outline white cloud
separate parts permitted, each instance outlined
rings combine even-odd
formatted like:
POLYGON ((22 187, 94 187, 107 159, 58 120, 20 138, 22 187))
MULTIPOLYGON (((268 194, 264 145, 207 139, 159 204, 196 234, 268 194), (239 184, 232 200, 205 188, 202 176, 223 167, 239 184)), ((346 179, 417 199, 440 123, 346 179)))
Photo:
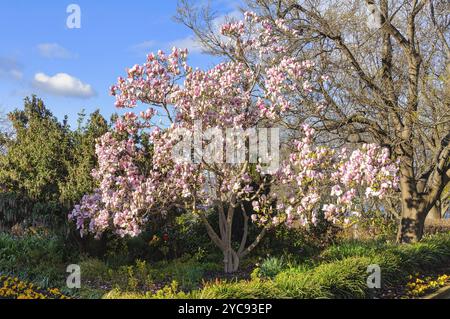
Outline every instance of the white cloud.
POLYGON ((34 77, 34 81, 33 83, 35 87, 40 89, 43 91, 54 95, 70 97, 89 98, 95 96, 96 94, 91 85, 83 83, 82 81, 68 74, 64 73, 59 73, 53 76, 49 76, 43 73, 37 73, 34 77))
POLYGON ((71 53, 71 52, 60 45, 56 43, 43 43, 36 46, 39 53, 42 57, 48 58, 63 59, 69 59, 74 58, 77 56, 75 54, 71 53))
MULTIPOLYGON (((151 52, 159 48, 163 49, 170 50, 174 47, 182 49, 187 48, 191 54, 202 53, 203 49, 201 44, 193 35, 189 35, 189 36, 171 41, 160 43, 151 40, 142 42, 131 47, 130 46, 130 51, 139 56, 145 56, 151 52)), ((240 10, 235 9, 225 14, 216 17, 212 22, 213 29, 219 36, 220 27, 225 23, 230 20, 242 20, 244 16, 240 10)), ((228 38, 223 37, 224 40, 228 38)))
POLYGON ((172 49, 172 47, 176 47, 182 49, 188 48, 189 53, 201 53, 202 51, 202 47, 200 43, 192 36, 190 36, 170 42, 169 45, 172 49))
POLYGON ((130 49, 131 52, 139 56, 145 56, 151 52, 152 48, 153 48, 158 44, 154 41, 150 41, 145 41, 143 42, 132 46, 130 49))
POLYGON ((22 66, 14 59, 10 58, 0 57, 0 78, 4 78, 17 80, 21 80, 23 77, 22 66))

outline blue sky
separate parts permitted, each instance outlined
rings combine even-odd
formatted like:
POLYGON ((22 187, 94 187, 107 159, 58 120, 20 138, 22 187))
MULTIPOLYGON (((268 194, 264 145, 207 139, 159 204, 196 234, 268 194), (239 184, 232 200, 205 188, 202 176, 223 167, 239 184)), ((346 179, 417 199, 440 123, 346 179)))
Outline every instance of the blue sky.
MULTIPOLYGON (((43 99, 54 114, 60 119, 67 113, 71 125, 75 126, 77 115, 84 108, 88 114, 99 108, 106 117, 116 111, 113 97, 109 96, 109 87, 116 82, 117 77, 125 75, 125 68, 144 62, 147 53, 161 49, 168 51, 173 46, 187 47, 194 51, 190 58, 190 65, 205 68, 213 63, 213 58, 202 54, 192 46, 190 30, 172 20, 177 6, 177 0, 130 0, 126 1, 86 0, 58 1, 52 0, 1 0, 0 5, 0 38, 2 42, 0 49, 0 109, 5 113, 22 106, 24 97, 34 93, 43 99), (68 17, 67 8, 72 2, 81 8, 81 29, 68 29, 66 22, 68 17)), ((220 15, 236 13, 238 3, 222 0, 212 0, 213 8, 220 15)))

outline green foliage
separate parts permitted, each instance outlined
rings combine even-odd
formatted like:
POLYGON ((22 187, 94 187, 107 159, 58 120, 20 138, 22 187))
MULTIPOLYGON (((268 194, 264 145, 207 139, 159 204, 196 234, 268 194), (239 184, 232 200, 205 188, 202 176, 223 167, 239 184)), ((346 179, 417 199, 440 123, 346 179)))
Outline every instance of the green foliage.
POLYGON ((59 184, 67 174, 66 162, 69 158, 70 142, 67 125, 60 123, 45 106, 42 100, 32 95, 32 99, 26 98, 24 102, 24 110, 16 110, 8 115, 14 130, 14 137, 6 142, 7 153, 0 157, 0 182, 9 192, 17 192, 35 201, 57 201, 59 196, 59 184))
POLYGON ((147 294, 147 297, 149 297, 152 299, 185 299, 190 295, 182 291, 180 291, 178 282, 174 280, 170 285, 166 285, 166 286, 159 290, 154 294, 147 294))
POLYGON ((91 176, 92 169, 95 168, 97 161, 95 151, 96 140, 103 135, 108 132, 109 128, 107 121, 101 116, 98 110, 91 114, 89 119, 86 125, 82 126, 85 114, 81 113, 79 120, 79 125, 78 129, 70 134, 73 145, 72 156, 71 161, 67 163, 68 177, 61 186, 61 193, 60 198, 62 202, 73 204, 79 201, 84 195, 92 192, 95 187, 94 182, 91 176))
POLYGON ((72 205, 80 200, 83 195, 92 191, 94 183, 90 173, 96 164, 95 153, 95 139, 107 132, 108 125, 98 111, 92 114, 87 124, 73 133, 67 123, 67 118, 61 124, 46 107, 43 101, 35 96, 24 100, 24 110, 16 110, 8 115, 12 124, 13 132, 10 136, 3 135, 1 140, 2 146, 6 151, 0 155, 0 183, 2 190, 0 197, 0 223, 10 228, 15 224, 25 221, 29 224, 42 223, 48 225, 64 224, 67 219, 67 215, 72 205))
POLYGON ((412 272, 415 269, 432 269, 441 265, 445 266, 450 265, 450 233, 445 234, 438 234, 428 238, 414 245, 402 245, 394 247, 392 250, 400 255, 406 268, 412 272))
MULTIPOLYGON (((196 289, 201 286, 205 274, 209 271, 218 271, 220 266, 213 263, 201 263, 188 256, 168 262, 164 261, 152 264, 146 262, 138 259, 133 265, 124 265, 117 267, 111 267, 105 263, 97 259, 90 258, 83 260, 80 264, 82 275, 82 280, 84 284, 99 286, 108 286, 112 287, 117 291, 135 292, 144 291, 151 291, 155 290, 155 283, 166 283, 168 287, 170 282, 176 282, 177 290, 184 291, 188 291, 196 289)), ((167 288, 162 290, 167 296, 167 288)))
POLYGON ((110 291, 101 297, 103 299, 108 299, 121 300, 121 299, 125 300, 140 299, 150 299, 148 295, 144 293, 135 292, 123 291, 119 288, 114 288, 114 289, 110 291))
POLYGON ((450 233, 429 238, 420 243, 408 245, 383 244, 379 242, 350 242, 330 248, 322 254, 322 261, 314 267, 309 266, 305 267, 299 266, 288 269, 279 273, 275 278, 266 280, 260 279, 258 275, 254 275, 251 281, 224 282, 209 284, 202 289, 191 293, 192 298, 293 298, 371 298, 374 290, 367 288, 367 266, 374 264, 379 265, 382 270, 382 283, 385 288, 407 281, 408 275, 438 267, 447 267, 450 263, 450 233))
POLYGON ((0 234, 0 273, 13 274, 36 282, 44 288, 49 287, 49 283, 60 280, 66 276, 64 260, 71 259, 68 254, 71 254, 64 247, 64 243, 61 238, 53 235, 28 235, 21 237, 16 237, 6 234, 0 234))
POLYGON ((335 245, 331 246, 323 251, 320 255, 321 260, 325 261, 329 261, 342 260, 342 259, 354 256, 373 256, 378 253, 382 252, 386 247, 386 242, 379 240, 347 240, 335 245))
POLYGON ((59 185, 67 175, 66 163, 70 158, 69 151, 71 147, 68 128, 65 123, 61 124, 44 105, 43 101, 34 96, 24 99, 24 110, 16 110, 8 115, 14 129, 12 137, 5 140, 3 145, 7 151, 0 156, 0 184, 3 188, 2 199, 7 202, 1 205, 4 209, 0 214, 0 218, 4 218, 4 222, 17 222, 17 216, 11 218, 11 211, 17 208, 19 217, 32 217, 38 212, 48 215, 54 214, 56 210, 61 221, 63 209, 59 206, 59 185))
POLYGON ((286 264, 283 257, 280 258, 276 257, 269 257, 262 262, 259 268, 260 270, 260 274, 262 277, 271 278, 275 277, 276 275, 286 268, 286 264))
POLYGON ((11 192, 7 192, 5 193, 0 193, 0 226, 3 225, 5 227, 10 228, 19 223, 24 222, 29 225, 56 225, 61 222, 61 214, 63 207, 57 202, 36 202, 20 194, 11 192))
POLYGON ((80 262, 79 264, 81 271, 82 280, 85 281, 95 282, 96 281, 104 282, 109 280, 109 269, 107 265, 99 259, 93 258, 87 258, 80 262))
POLYGON ((357 225, 354 226, 342 231, 339 235, 344 238, 353 238, 355 237, 359 240, 371 240, 375 239, 382 240, 396 240, 396 238, 398 227, 398 222, 396 218, 383 212, 374 210, 376 211, 366 211, 361 217, 358 221, 357 225))
POLYGON ((260 299, 267 298, 269 299, 280 298, 281 293, 276 286, 273 281, 264 281, 257 279, 258 280, 232 282, 216 283, 208 285, 200 291, 194 292, 190 295, 194 298, 205 299, 260 299))
POLYGON ((171 285, 167 285, 153 293, 154 292, 146 292, 146 293, 123 291, 118 288, 113 289, 102 297, 102 299, 124 299, 128 300, 133 299, 185 299, 192 298, 192 294, 181 291, 180 292, 178 284, 176 281, 172 281, 171 285))
POLYGON ((445 234, 439 234, 426 238, 421 242, 410 245, 398 245, 394 243, 386 243, 382 241, 346 241, 323 251, 320 256, 322 261, 330 261, 341 260, 353 256, 363 256, 375 258, 378 256, 393 254, 401 258, 406 268, 417 269, 424 269, 435 266, 439 264, 445 264, 445 262, 450 261, 450 233, 445 234))
POLYGON ((309 229, 300 228, 296 229, 290 229, 286 227, 280 227, 275 229, 266 236, 258 249, 259 254, 281 255, 279 253, 286 255, 295 255, 297 260, 305 261, 310 258, 317 255, 322 250, 336 242, 336 237, 338 232, 337 228, 324 220, 320 219, 320 221, 316 226, 312 225, 309 229))
POLYGON ((352 257, 332 263, 326 263, 306 272, 284 272, 278 275, 275 280, 275 285, 283 292, 284 297, 291 298, 363 298, 365 295, 367 272, 366 274, 367 266, 371 264, 369 258, 359 257, 352 257))
MULTIPOLYGON (((194 254, 202 251, 206 260, 210 261, 216 258, 206 258, 212 255, 210 253, 218 251, 207 234, 204 225, 198 216, 188 213, 184 214, 181 214, 175 218, 172 229, 173 235, 172 235, 178 256, 181 256, 185 254, 194 254)), ((208 218, 211 224, 216 224, 216 214, 210 214, 208 218)))
POLYGON ((220 265, 216 263, 200 262, 187 255, 183 258, 168 262, 163 261, 156 264, 156 268, 163 270, 157 274, 156 279, 159 280, 170 279, 178 282, 182 290, 191 290, 199 287, 206 272, 211 271, 221 271, 222 269, 220 265))

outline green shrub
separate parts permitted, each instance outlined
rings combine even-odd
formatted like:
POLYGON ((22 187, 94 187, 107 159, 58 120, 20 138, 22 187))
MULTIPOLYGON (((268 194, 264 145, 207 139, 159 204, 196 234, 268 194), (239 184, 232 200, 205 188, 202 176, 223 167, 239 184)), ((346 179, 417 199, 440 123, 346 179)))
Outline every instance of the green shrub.
POLYGON ((136 265, 122 266, 117 269, 109 269, 109 282, 112 286, 129 291, 133 291, 148 290, 153 288, 154 283, 154 279, 156 276, 157 270, 152 267, 144 261, 137 260, 135 264, 136 265))
POLYGON ((275 277, 276 275, 286 268, 286 264, 283 257, 280 258, 276 257, 269 257, 262 262, 259 268, 260 270, 260 274, 262 277, 271 278, 275 277))
POLYGON ((106 264, 98 259, 93 258, 89 258, 84 260, 79 263, 81 271, 81 277, 83 281, 104 281, 109 280, 109 270, 106 264))
POLYGON ((450 233, 446 234, 440 234, 424 240, 423 241, 413 245, 403 245, 392 248, 394 252, 400 256, 405 269, 409 272, 412 273, 417 270, 421 270, 425 271, 450 265, 450 233))
POLYGON ((67 257, 65 252, 63 240, 56 236, 51 235, 47 236, 35 235, 29 235, 22 237, 15 237, 5 233, 0 234, 0 272, 8 274, 13 274, 36 282, 44 288, 50 287, 50 282, 58 281, 65 277, 65 265, 64 261, 67 257))
POLYGON ((265 281, 257 279, 256 280, 246 281, 230 282, 216 283, 207 285, 200 291, 194 292, 190 295, 194 298, 205 299, 250 299, 273 298, 280 298, 281 293, 273 283, 273 281, 269 280, 265 281))
POLYGON ((159 269, 162 271, 157 272, 157 279, 162 280, 168 280, 166 279, 174 280, 179 283, 182 290, 189 290, 199 287, 206 272, 211 271, 221 271, 222 269, 220 265, 215 263, 199 262, 187 255, 186 257, 168 262, 160 262, 155 265, 155 269, 159 269))
POLYGON ((176 281, 172 281, 172 283, 159 290, 154 294, 148 294, 147 292, 147 297, 151 298, 152 299, 185 299, 191 295, 181 291, 180 291, 178 282, 176 281))
POLYGON ((120 289, 119 288, 115 288, 102 296, 101 298, 104 299, 118 299, 118 300, 122 299, 126 300, 137 299, 148 299, 146 294, 137 292, 124 292, 120 289))
POLYGON ((158 290, 154 293, 150 292, 151 291, 145 293, 139 292, 122 291, 120 288, 116 288, 107 293, 103 295, 102 299, 123 299, 127 300, 134 299, 184 299, 193 298, 193 295, 179 290, 178 284, 175 280, 169 285, 167 285, 161 289, 158 290))
POLYGON ((273 255, 277 255, 281 254, 286 255, 295 255, 297 260, 304 262, 320 253, 324 249, 328 247, 335 242, 338 230, 333 225, 321 219, 317 226, 312 226, 308 229, 300 228, 291 229, 283 226, 275 229, 267 234, 256 250, 259 255, 264 255, 268 254, 273 255))
POLYGON ((176 282, 181 291, 189 291, 200 287, 204 277, 208 271, 217 271, 221 270, 221 266, 214 263, 209 263, 199 262, 193 257, 187 256, 171 261, 162 261, 157 263, 151 264, 141 260, 137 260, 134 265, 127 265, 111 268, 101 261, 97 259, 87 259, 80 263, 82 274, 82 281, 86 280, 95 283, 102 283, 122 291, 132 292, 154 290, 156 282, 169 284, 172 282, 176 282))

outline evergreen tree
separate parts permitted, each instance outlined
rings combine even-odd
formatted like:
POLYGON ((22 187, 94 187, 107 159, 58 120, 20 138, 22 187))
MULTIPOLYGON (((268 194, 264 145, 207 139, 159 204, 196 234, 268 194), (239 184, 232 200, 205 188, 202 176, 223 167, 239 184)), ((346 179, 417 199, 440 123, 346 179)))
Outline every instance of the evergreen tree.
POLYGON ((68 126, 60 124, 50 111, 46 108, 44 102, 35 96, 24 99, 24 109, 11 112, 8 116, 13 125, 13 136, 4 143, 7 151, 0 156, 0 183, 6 191, 20 194, 32 200, 41 202, 50 201, 57 201, 59 197, 59 184, 67 177, 67 163, 70 159, 70 152, 71 144, 68 126))
POLYGON ((69 206, 80 200, 83 195, 90 192, 94 189, 94 183, 91 174, 92 169, 96 166, 95 144, 97 139, 106 133, 109 129, 108 123, 98 110, 91 114, 87 123, 83 126, 85 116, 84 111, 79 114, 78 129, 72 133, 73 148, 72 153, 73 159, 68 164, 68 176, 61 187, 61 201, 69 206))

